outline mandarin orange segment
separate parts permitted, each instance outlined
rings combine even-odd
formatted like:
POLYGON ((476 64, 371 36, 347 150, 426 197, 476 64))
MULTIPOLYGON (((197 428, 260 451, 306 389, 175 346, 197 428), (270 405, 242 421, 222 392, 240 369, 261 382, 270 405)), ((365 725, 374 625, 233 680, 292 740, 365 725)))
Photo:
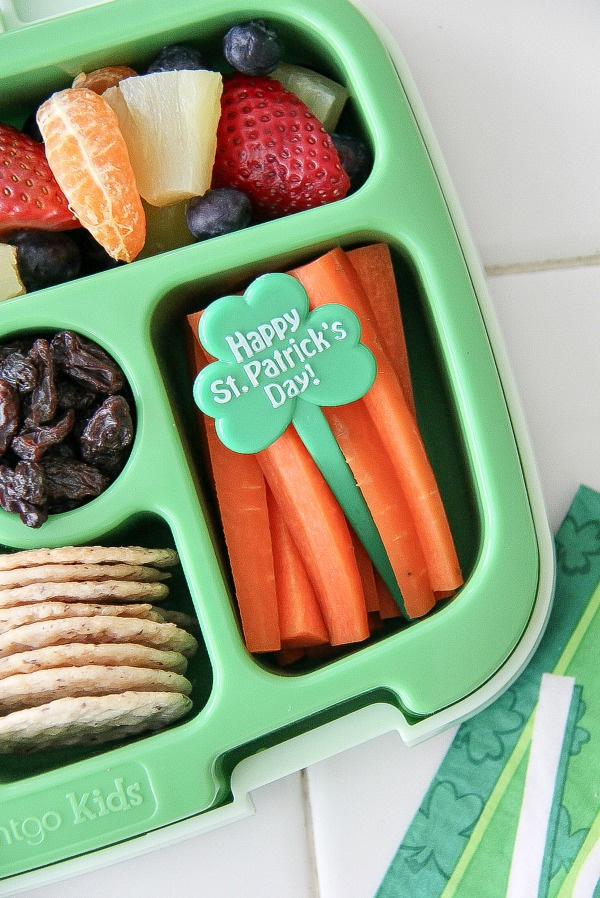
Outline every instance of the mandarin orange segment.
POLYGON ((70 207, 81 223, 115 260, 128 262, 133 260, 143 247, 145 239, 145 216, 125 141, 120 131, 116 115, 102 96, 86 88, 69 88, 52 94, 40 107, 37 114, 37 120, 45 145, 48 162, 57 181, 67 198, 70 207))

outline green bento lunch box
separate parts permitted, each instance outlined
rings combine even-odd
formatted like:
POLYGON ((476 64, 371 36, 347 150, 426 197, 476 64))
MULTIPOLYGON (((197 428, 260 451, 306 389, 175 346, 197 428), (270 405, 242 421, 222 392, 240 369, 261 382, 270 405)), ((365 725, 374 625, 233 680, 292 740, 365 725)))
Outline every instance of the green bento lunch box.
POLYGON ((488 705, 522 670, 541 637, 552 599, 554 562, 551 539, 528 439, 481 272, 430 129, 402 59, 380 26, 346 0, 306 0, 301 4, 258 0, 180 0, 176 5, 152 0, 114 0, 97 5, 0 0, 0 120, 20 126, 34 107, 53 90, 70 85, 75 75, 104 65, 128 64, 141 70, 163 45, 183 40, 216 50, 228 25, 260 16, 276 24, 289 50, 288 60, 313 67, 348 87, 350 98, 343 120, 344 130, 362 135, 373 151, 372 171, 360 190, 334 203, 6 301, 0 305, 0 338, 71 329, 98 343, 120 364, 134 393, 136 440, 125 468, 104 494, 78 509, 53 516, 39 529, 28 529, 16 516, 0 511, 0 543, 6 550, 101 543, 176 547, 182 570, 172 576, 171 596, 180 609, 198 616, 201 648, 189 665, 194 710, 184 719, 161 732, 91 748, 0 757, 0 894, 131 855, 221 824, 249 810, 248 793, 254 787, 377 734, 396 728, 407 743, 417 742, 488 705), (244 645, 202 463, 190 380, 184 363, 183 318, 215 297, 238 291, 259 274, 288 270, 337 245, 349 248, 378 240, 390 244, 400 293, 420 428, 443 496, 465 580, 456 597, 422 620, 385 631, 343 655, 294 672, 250 655, 244 645))

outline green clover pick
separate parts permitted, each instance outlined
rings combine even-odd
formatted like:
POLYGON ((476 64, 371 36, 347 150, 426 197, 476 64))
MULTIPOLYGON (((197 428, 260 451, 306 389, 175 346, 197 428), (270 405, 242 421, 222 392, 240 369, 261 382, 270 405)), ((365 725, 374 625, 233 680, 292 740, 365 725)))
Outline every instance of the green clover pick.
POLYGON ((340 304, 327 304, 311 311, 306 291, 299 281, 287 274, 269 273, 256 278, 242 295, 223 296, 208 306, 199 321, 199 338, 206 351, 216 359, 198 374, 193 387, 194 400, 202 411, 215 419, 218 437, 229 449, 241 453, 256 453, 269 446, 292 423, 340 504, 347 518, 394 597, 401 602, 398 586, 381 539, 362 494, 322 411, 320 406, 337 406, 358 400, 372 386, 376 373, 376 362, 370 350, 360 342, 361 331, 360 322, 352 310, 340 304))

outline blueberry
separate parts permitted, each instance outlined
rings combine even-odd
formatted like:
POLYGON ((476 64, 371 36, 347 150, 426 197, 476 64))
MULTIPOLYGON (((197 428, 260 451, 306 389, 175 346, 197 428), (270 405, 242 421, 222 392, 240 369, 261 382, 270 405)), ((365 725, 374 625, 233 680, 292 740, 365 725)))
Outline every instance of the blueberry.
POLYGON ((164 46, 147 68, 147 73, 151 73, 182 70, 196 70, 205 69, 206 65, 202 55, 198 49, 191 45, 182 43, 164 46))
POLYGON ((28 292, 66 282, 79 276, 81 265, 81 254, 75 238, 68 232, 55 232, 38 230, 22 229, 7 236, 6 241, 17 248, 17 265, 21 279, 28 292))
POLYGON ((263 75, 272 72, 281 61, 283 54, 283 47, 277 32, 262 20, 252 20, 246 23, 233 26, 226 33, 223 40, 223 53, 228 63, 239 72, 249 75, 263 75))
POLYGON ((352 191, 357 190, 366 180, 371 169, 372 161, 370 152, 365 142, 359 138, 347 135, 332 133, 330 137, 339 156, 340 162, 350 181, 352 191))
POLYGON ((252 211, 250 200, 246 194, 234 188, 216 188, 208 191, 202 196, 192 198, 188 203, 186 210, 186 219, 189 230, 196 239, 201 240, 229 233, 244 228, 250 223, 252 211))

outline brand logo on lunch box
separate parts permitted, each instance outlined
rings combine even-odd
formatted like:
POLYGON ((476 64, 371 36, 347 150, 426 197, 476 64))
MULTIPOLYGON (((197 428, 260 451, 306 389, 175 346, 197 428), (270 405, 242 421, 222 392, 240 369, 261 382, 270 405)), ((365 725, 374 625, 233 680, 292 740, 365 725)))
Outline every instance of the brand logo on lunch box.
POLYGON ((145 768, 137 763, 115 768, 93 780, 73 781, 62 788, 53 788, 42 809, 37 796, 4 802, 0 816, 0 875, 5 874, 5 865, 17 859, 22 861, 28 850, 43 858, 44 851, 55 852, 57 848, 81 847, 86 841, 91 841, 100 834, 115 832, 125 827, 134 827, 155 814, 156 800, 145 768))

